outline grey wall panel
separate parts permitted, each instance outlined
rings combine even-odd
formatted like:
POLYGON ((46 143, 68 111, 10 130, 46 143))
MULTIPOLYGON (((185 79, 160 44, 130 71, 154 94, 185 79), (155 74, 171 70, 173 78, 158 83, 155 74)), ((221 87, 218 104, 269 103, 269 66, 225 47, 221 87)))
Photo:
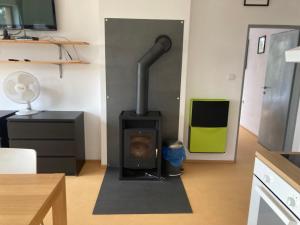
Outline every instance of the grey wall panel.
POLYGON ((106 60, 106 69, 107 91, 108 98, 107 105, 108 165, 114 167, 119 165, 119 128, 118 117, 122 110, 136 110, 136 104, 137 68, 137 62, 147 51, 153 45, 156 38, 160 35, 164 34, 171 37, 173 45, 171 50, 160 58, 150 69, 149 84, 149 110, 157 110, 161 111, 163 118, 163 139, 172 138, 177 139, 178 132, 179 112, 179 100, 177 99, 180 95, 183 35, 184 24, 179 20, 147 20, 125 19, 116 19, 108 18, 105 22, 106 60))

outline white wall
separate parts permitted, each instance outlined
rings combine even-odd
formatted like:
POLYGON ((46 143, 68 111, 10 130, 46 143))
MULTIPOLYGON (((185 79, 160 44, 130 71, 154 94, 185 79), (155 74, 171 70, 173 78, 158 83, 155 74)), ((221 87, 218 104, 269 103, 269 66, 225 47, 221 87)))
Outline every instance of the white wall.
MULTIPOLYGON (((193 0, 191 10, 191 32, 189 32, 190 0, 129 0, 125 1, 117 0, 57 0, 57 10, 59 26, 59 32, 52 32, 54 36, 63 35, 73 39, 79 39, 89 41, 92 46, 81 48, 79 52, 83 59, 89 60, 93 64, 78 66, 65 66, 65 79, 59 80, 57 66, 35 66, 31 65, 21 66, 1 65, 0 78, 0 83, 8 73, 18 70, 24 70, 32 73, 37 76, 43 87, 42 95, 34 104, 35 108, 50 110, 86 110, 86 154, 88 159, 100 159, 100 123, 101 125, 101 153, 102 161, 106 163, 106 126, 105 121, 106 115, 105 92, 104 17, 163 19, 178 19, 185 20, 182 84, 180 115, 180 128, 179 135, 181 139, 185 131, 185 143, 187 142, 188 114, 188 100, 185 104, 185 90, 187 90, 187 100, 193 97, 212 98, 224 97, 231 100, 227 154, 188 154, 188 159, 209 159, 234 160, 242 80, 244 51, 248 24, 286 24, 295 25, 300 24, 299 9, 299 0, 271 0, 271 7, 243 7, 243 0, 209 0, 205 1, 193 0), (237 79, 233 81, 227 81, 228 74, 237 74, 237 79), (185 119, 185 127, 182 125, 185 119), (188 56, 190 60, 187 64, 188 56), (188 67, 188 77, 186 72, 188 67), (188 42, 190 34, 190 43, 188 42)), ((7 57, 34 58, 37 54, 39 58, 51 58, 56 57, 56 49, 52 46, 1 46, 0 55, 2 59, 7 57)), ((20 106, 10 102, 0 90, 0 109, 15 109, 20 106)))
POLYGON ((265 86, 265 80, 270 43, 270 39, 272 34, 283 32, 288 30, 279 29, 253 28, 250 29, 249 38, 248 57, 247 68, 245 72, 244 88, 243 93, 243 101, 241 115, 241 125, 250 131, 254 134, 258 136, 259 128, 260 124, 261 114, 263 99, 263 89, 261 88, 265 86), (257 54, 258 42, 258 38, 265 35, 267 36, 266 41, 266 48, 264 54, 257 54))
MULTIPOLYGON (((75 66, 66 66, 64 69, 64 78, 59 80, 58 67, 49 65, 41 66, 31 65, 21 66, 1 65, 0 76, 0 84, 6 76, 6 75, 17 70, 23 70, 34 74, 39 80, 42 86, 42 91, 41 96, 33 105, 36 109, 51 110, 82 110, 86 112, 85 120, 86 142, 86 155, 88 159, 98 159, 101 157, 102 164, 106 164, 107 159, 106 132, 106 118, 105 61, 104 18, 125 18, 148 19, 164 19, 185 20, 182 77, 182 88, 180 112, 180 127, 179 136, 183 139, 185 89, 187 72, 188 40, 189 30, 190 0, 129 0, 125 1, 115 0, 57 0, 56 5, 59 28, 59 32, 40 32, 35 35, 42 36, 48 35, 59 36, 64 36, 71 39, 87 41, 92 44, 88 47, 81 47, 77 49, 82 58, 90 62, 90 65, 75 66)), ((57 47, 53 46, 6 46, 1 46, 0 55, 1 59, 13 58, 46 59, 56 59, 58 55, 57 47)), ((0 93, 0 110, 9 109, 18 109, 20 106, 6 99, 2 91, 0 93)))
MULTIPOLYGON (((0 110, 11 109, 16 109, 23 107, 8 100, 4 95, 2 88, 2 81, 9 73, 20 70, 26 71, 35 75, 39 80, 42 87, 41 96, 37 101, 33 103, 33 107, 42 110, 74 110, 85 111, 86 155, 87 159, 100 159, 100 91, 101 87, 100 78, 103 74, 103 56, 100 51, 104 46, 100 35, 99 0, 56 0, 57 8, 57 17, 59 25, 59 32, 42 32, 36 33, 40 36, 48 35, 59 36, 65 36, 71 39, 89 41, 91 46, 78 48, 81 57, 92 63, 89 65, 64 66, 64 78, 60 80, 57 66, 53 65, 11 65, 1 64, 0 77, 0 110)), ((25 59, 23 58, 36 59, 57 59, 58 55, 58 51, 56 46, 16 45, 1 45, 0 56, 1 59, 14 58, 25 59)))
MULTIPOLYGON (((193 0, 191 10, 190 42, 189 55, 187 89, 187 100, 194 97, 205 98, 226 98, 230 99, 231 103, 229 115, 229 128, 227 149, 225 154, 188 154, 188 159, 215 160, 234 160, 239 117, 244 58, 248 24, 267 24, 300 25, 299 8, 299 0, 289 0, 285 1, 279 0, 272 0, 269 7, 243 7, 243 0, 215 0, 203 1, 193 0), (227 78, 229 74, 236 74, 236 80, 230 81, 227 78)), ((186 101, 185 143, 187 143, 188 117, 188 108, 189 101, 186 101)))

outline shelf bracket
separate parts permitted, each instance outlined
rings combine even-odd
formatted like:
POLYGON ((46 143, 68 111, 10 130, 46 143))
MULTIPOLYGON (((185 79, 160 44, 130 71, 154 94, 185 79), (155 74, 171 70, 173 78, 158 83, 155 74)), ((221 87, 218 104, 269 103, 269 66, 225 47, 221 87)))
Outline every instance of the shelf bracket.
MULTIPOLYGON (((59 60, 62 60, 63 54, 62 49, 62 45, 61 44, 57 44, 57 45, 59 49, 59 60)), ((63 76, 63 68, 62 64, 59 64, 59 66, 58 64, 60 77, 62 80, 63 76)))

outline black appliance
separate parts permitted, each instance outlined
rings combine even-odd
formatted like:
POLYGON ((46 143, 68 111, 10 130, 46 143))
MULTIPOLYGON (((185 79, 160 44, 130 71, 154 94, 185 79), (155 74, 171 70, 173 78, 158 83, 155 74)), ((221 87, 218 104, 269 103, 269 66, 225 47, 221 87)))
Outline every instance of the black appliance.
POLYGON ((56 16, 55 9, 55 4, 54 0, 0 0, 0 28, 15 29, 21 29, 44 30, 57 30, 56 16))
POLYGON ((139 116, 133 111, 123 111, 120 116, 120 179, 157 179, 161 177, 161 116, 160 112, 148 112, 145 115, 139 116))
POLYGON ((289 160, 291 163, 300 168, 300 153, 295 153, 293 154, 282 154, 282 156, 289 160))
POLYGON ((157 147, 157 137, 155 129, 148 129, 150 130, 142 129, 124 129, 124 167, 130 169, 137 169, 141 168, 146 169, 156 169, 156 161, 158 152, 157 147), (154 148, 157 151, 153 151, 154 148))

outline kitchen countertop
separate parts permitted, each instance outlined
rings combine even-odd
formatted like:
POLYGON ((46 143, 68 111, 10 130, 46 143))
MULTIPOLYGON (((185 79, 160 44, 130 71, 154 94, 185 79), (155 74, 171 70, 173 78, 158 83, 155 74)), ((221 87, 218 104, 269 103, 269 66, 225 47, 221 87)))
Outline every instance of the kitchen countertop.
MULTIPOLYGON (((266 164, 269 167, 282 178, 299 192, 300 192, 300 169, 283 156, 280 154, 285 154, 287 153, 277 152, 272 152, 265 150, 260 150, 256 152, 256 157, 266 164)), ((290 153, 292 154, 296 154, 300 155, 300 153, 290 153)))

